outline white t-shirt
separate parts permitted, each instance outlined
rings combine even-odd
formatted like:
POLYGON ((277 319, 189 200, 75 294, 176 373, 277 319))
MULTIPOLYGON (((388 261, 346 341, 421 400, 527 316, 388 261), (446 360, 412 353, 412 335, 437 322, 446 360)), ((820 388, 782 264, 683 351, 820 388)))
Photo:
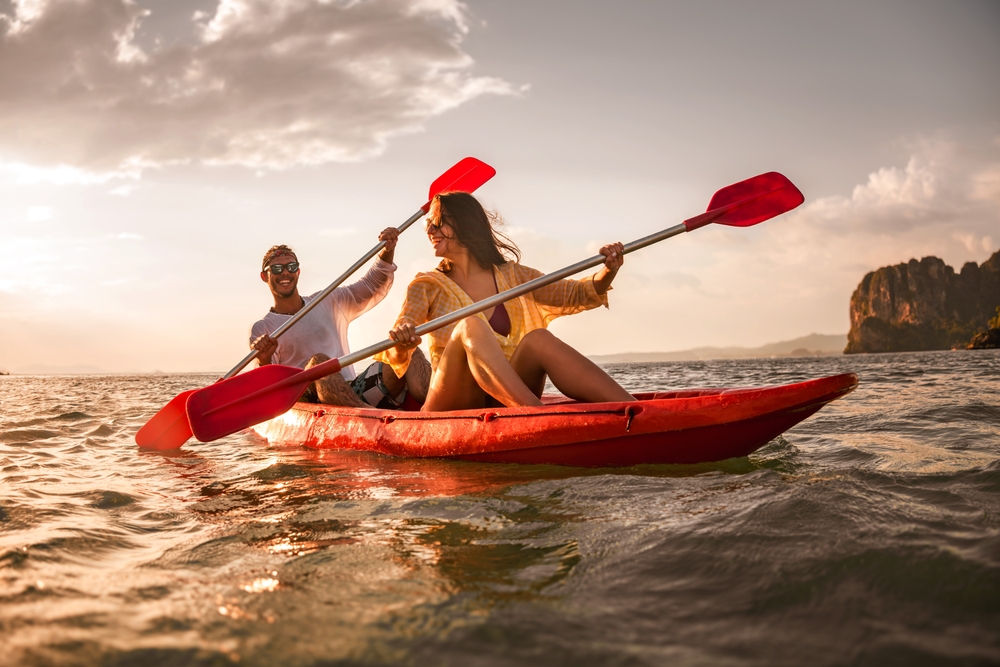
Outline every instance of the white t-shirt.
MULTIPOLYGON (((272 363, 287 365, 303 368, 314 354, 323 353, 332 358, 339 358, 349 353, 347 333, 349 323, 381 301, 391 288, 396 265, 377 259, 363 278, 350 285, 337 288, 278 339, 278 348, 272 356, 272 363)), ((292 315, 268 312, 263 319, 254 323, 251 329, 250 344, 265 333, 270 335, 290 319, 292 315)), ((356 375, 352 366, 348 366, 341 371, 342 376, 350 382, 356 375)), ((303 297, 307 305, 322 291, 303 297)))

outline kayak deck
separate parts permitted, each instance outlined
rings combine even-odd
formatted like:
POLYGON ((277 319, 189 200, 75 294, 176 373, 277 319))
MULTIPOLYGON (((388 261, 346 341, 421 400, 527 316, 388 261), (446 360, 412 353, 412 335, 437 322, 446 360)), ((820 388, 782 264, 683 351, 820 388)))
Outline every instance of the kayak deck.
POLYGON ((701 389, 636 394, 636 403, 579 403, 563 397, 546 397, 542 407, 490 408, 433 413, 367 409, 300 403, 284 414, 253 428, 272 444, 301 444, 309 448, 366 451, 401 457, 435 457, 487 462, 572 465, 589 467, 700 463, 746 456, 829 403, 855 389, 859 379, 850 373, 793 384, 752 388, 701 389))

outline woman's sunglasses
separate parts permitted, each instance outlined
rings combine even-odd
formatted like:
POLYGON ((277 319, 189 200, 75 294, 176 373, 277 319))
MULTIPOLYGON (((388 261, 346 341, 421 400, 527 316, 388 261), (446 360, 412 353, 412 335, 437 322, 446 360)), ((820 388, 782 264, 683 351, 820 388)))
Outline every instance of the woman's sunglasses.
POLYGON ((268 267, 269 272, 273 275, 281 275, 286 269, 290 273, 296 273, 299 269, 299 262, 290 262, 284 265, 280 264, 273 264, 268 267))
POLYGON ((442 214, 435 221, 429 217, 425 219, 425 230, 428 234, 434 228, 440 229, 444 227, 452 228, 452 225, 448 221, 449 219, 447 215, 442 214))

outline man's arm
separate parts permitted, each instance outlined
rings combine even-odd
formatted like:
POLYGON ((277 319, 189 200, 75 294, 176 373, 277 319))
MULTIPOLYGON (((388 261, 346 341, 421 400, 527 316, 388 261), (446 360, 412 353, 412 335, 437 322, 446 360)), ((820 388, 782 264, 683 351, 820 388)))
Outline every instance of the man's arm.
POLYGON ((378 237, 380 242, 384 241, 385 245, 379 253, 379 258, 392 265, 394 257, 394 249, 398 241, 399 229, 391 227, 382 231, 378 237))
POLYGON ((259 351, 256 358, 259 366, 268 365, 272 363, 272 356, 277 349, 278 341, 272 338, 266 333, 256 339, 251 344, 251 348, 259 351))
POLYGON ((349 321, 355 319, 381 301, 387 294, 392 285, 393 277, 396 267, 391 261, 394 256, 394 250, 398 236, 398 230, 394 228, 388 228, 379 235, 379 239, 387 243, 379 254, 378 258, 363 277, 358 281, 339 290, 338 299, 349 321))
POLYGON ((249 345, 251 349, 260 351, 256 358, 259 366, 266 365, 274 363, 273 356, 277 350, 278 345, 278 341, 270 337, 267 327, 264 320, 258 320, 251 328, 249 340, 249 345))

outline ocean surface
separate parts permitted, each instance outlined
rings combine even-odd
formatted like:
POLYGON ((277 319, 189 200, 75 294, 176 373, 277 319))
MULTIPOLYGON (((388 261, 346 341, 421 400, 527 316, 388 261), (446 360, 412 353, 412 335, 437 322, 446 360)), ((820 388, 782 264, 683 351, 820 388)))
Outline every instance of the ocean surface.
POLYGON ((748 457, 713 464, 594 469, 409 460, 272 446, 246 433, 168 453, 140 452, 132 442, 136 430, 175 394, 214 381, 214 375, 0 377, 0 664, 19 665, 691 665, 1000 665, 1000 351, 964 351, 840 357, 611 365, 608 370, 632 391, 779 384, 851 371, 860 374, 860 387, 748 457))

